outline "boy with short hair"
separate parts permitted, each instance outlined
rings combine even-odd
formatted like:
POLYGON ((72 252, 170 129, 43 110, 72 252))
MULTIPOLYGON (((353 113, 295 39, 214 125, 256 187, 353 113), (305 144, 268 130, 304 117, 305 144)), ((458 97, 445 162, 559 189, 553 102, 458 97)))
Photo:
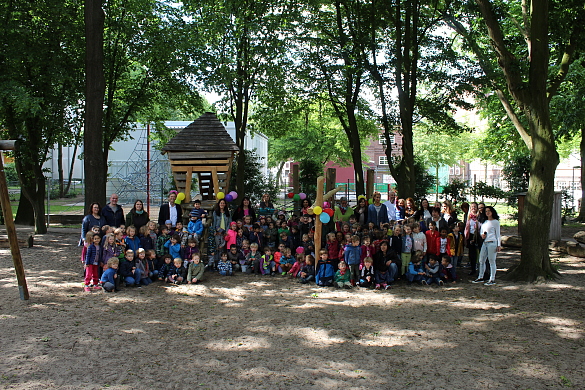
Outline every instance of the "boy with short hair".
POLYGON ((164 246, 172 257, 174 259, 178 258, 182 258, 181 253, 181 251, 180 236, 175 234, 164 244, 164 246))
POLYGON ((345 246, 344 257, 344 261, 349 267, 349 275, 350 282, 352 286, 356 286, 356 284, 360 279, 360 265, 362 253, 362 249, 360 245, 360 236, 354 235, 351 239, 351 244, 349 243, 345 246))
POLYGON ((162 263, 158 270, 158 280, 160 281, 167 280, 168 276, 170 275, 170 271, 172 266, 172 258, 170 254, 166 254, 162 256, 162 263))
POLYGON ((161 233, 159 237, 158 238, 157 237, 155 251, 156 249, 156 254, 161 260, 164 255, 169 253, 167 247, 166 249, 165 244, 170 238, 169 233, 169 229, 167 225, 165 225, 161 227, 161 233))
POLYGON ((361 270, 359 281, 359 286, 368 288, 374 285, 375 280, 373 263, 373 259, 370 257, 366 257, 364 260, 364 264, 361 270))
POLYGON ((183 260, 179 257, 178 257, 173 260, 173 266, 171 266, 168 278, 167 279, 169 283, 173 283, 174 285, 178 285, 183 283, 184 277, 184 273, 185 269, 183 265, 183 260))
POLYGON ((227 252, 228 260, 232 265, 232 268, 233 272, 237 272, 241 271, 241 263, 245 261, 245 257, 241 251, 237 249, 237 248, 236 244, 232 244, 229 249, 230 249, 228 253, 227 252))
POLYGON ((228 261, 228 257, 227 252, 222 252, 220 256, 220 259, 218 265, 219 274, 223 276, 233 276, 233 271, 231 262, 228 261))
POLYGON ((426 273, 425 275, 424 269, 421 264, 423 256, 422 252, 417 251, 411 260, 409 264, 406 276, 408 281, 407 284, 410 285, 414 282, 418 282, 422 284, 424 280, 426 285, 425 277, 426 273))
POLYGON ((431 285, 433 283, 437 283, 439 286, 444 284, 440 277, 439 269, 440 269, 438 261, 436 255, 430 255, 428 260, 428 264, 425 265, 426 271, 426 276, 427 276, 426 280, 423 280, 423 284, 431 285))
POLYGON ((441 262, 440 273, 441 280, 445 283, 456 283, 456 278, 455 268, 451 262, 451 257, 444 255, 441 262))
POLYGON ((187 279, 189 284, 195 284, 201 282, 202 278, 203 278, 205 269, 203 265, 200 260, 200 256, 197 254, 193 254, 192 261, 189 265, 187 279))
POLYGON ((258 250, 258 243, 250 243, 250 252, 246 256, 246 260, 245 264, 247 267, 247 273, 253 273, 260 276, 260 263, 262 256, 258 250))

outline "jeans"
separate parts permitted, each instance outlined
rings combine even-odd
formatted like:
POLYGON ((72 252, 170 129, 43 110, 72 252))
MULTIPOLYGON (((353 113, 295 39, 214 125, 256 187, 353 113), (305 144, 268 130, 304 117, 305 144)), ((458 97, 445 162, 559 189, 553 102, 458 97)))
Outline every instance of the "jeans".
POLYGON ((220 270, 219 273, 220 275, 225 276, 232 276, 233 274, 234 273, 230 270, 220 270))
POLYGON ((115 289, 115 285, 109 282, 105 282, 104 284, 103 282, 103 289, 106 291, 110 292, 114 290, 115 289))
POLYGON ((138 285, 140 284, 141 276, 142 276, 141 271, 140 269, 135 269, 134 272, 135 273, 131 276, 127 276, 125 277, 125 281, 127 285, 134 285, 134 284, 138 285))
POLYGON ((426 280, 427 284, 430 285, 433 283, 437 283, 435 284, 440 285, 440 277, 436 276, 432 277, 428 277, 426 280))
POLYGON ((452 270, 451 268, 452 279, 455 280, 457 279, 456 270, 457 267, 459 263, 462 259, 462 256, 452 256, 451 258, 452 270))
POLYGON ((305 284, 313 282, 315 280, 315 276, 313 275, 309 275, 305 278, 300 277, 300 283, 305 284))
POLYGON ((490 270, 490 280, 495 282, 496 270, 496 256, 497 242, 484 242, 480 253, 479 260, 479 270, 478 279, 482 279, 484 275, 486 268, 486 259, 489 260, 490 270))
POLYGON ((418 281, 422 281, 424 277, 424 275, 414 274, 407 273, 407 279, 409 282, 418 281))

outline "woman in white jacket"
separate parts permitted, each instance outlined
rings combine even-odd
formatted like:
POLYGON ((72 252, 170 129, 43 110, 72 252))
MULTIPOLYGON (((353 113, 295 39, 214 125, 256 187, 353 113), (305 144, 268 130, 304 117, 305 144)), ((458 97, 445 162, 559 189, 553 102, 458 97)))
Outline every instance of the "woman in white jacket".
POLYGON ((479 271, 478 278, 471 283, 482 283, 486 267, 485 265, 486 259, 489 259, 490 267, 490 280, 484 285, 488 286, 495 285, 496 265, 496 253, 501 250, 501 239, 499 217, 495 209, 489 205, 485 209, 487 219, 481 226, 481 236, 484 241, 481 250, 479 258, 479 271))

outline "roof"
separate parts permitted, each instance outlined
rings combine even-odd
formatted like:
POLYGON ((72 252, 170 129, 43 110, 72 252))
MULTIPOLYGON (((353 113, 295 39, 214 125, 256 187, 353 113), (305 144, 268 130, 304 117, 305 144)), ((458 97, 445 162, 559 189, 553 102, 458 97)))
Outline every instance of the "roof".
POLYGON ((202 115, 196 120, 183 129, 162 148, 163 153, 174 151, 187 152, 212 151, 239 151, 238 147, 233 141, 223 125, 218 119, 214 113, 208 112, 202 115))

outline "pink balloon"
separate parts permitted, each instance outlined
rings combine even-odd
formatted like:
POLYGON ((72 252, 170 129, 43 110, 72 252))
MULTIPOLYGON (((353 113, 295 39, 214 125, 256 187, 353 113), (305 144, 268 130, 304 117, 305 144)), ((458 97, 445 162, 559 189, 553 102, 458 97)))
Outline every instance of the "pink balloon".
POLYGON ((299 193, 300 199, 302 200, 306 199, 306 194, 304 193, 299 193))
POLYGON ((304 248, 302 247, 297 247, 296 249, 296 253, 299 254, 303 253, 304 252, 304 248))
POLYGON ((237 199, 238 195, 236 191, 231 191, 230 194, 232 195, 232 199, 235 200, 237 199))
POLYGON ((323 204, 323 208, 325 209, 326 208, 330 208, 330 206, 329 202, 325 201, 323 204))

